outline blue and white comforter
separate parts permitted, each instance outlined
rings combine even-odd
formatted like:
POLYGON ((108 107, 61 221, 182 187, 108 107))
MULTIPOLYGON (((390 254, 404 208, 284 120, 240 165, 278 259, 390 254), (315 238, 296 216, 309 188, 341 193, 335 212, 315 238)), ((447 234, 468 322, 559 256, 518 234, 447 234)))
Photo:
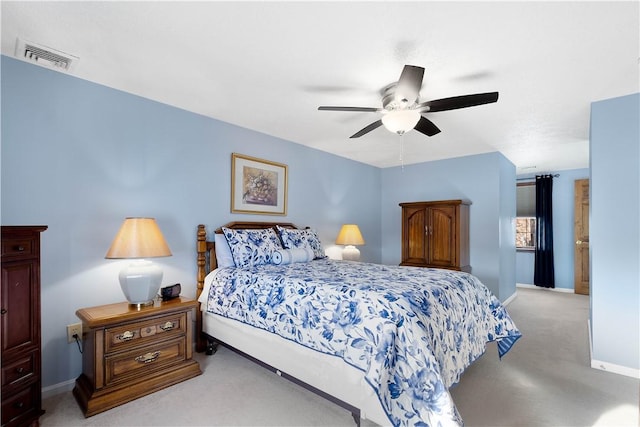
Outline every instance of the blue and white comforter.
POLYGON ((504 355, 521 335, 503 306, 478 279, 467 273, 445 270, 323 260, 285 265, 262 265, 246 269, 227 267, 215 271, 207 305, 208 311, 261 328, 321 352, 337 356, 364 372, 366 380, 376 392, 384 409, 393 425, 415 425, 419 426, 462 425, 462 421, 448 391, 449 387, 457 382, 465 368, 483 354, 487 342, 498 341, 499 356, 504 355))

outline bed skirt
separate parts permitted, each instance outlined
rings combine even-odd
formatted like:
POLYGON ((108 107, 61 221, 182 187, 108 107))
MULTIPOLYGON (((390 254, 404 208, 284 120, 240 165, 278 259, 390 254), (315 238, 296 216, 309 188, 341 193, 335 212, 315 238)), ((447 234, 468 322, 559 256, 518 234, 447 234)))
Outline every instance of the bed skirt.
POLYGON ((213 338, 272 367, 278 371, 292 377, 360 410, 360 417, 382 426, 391 425, 374 390, 364 379, 364 373, 336 356, 328 355, 300 345, 269 332, 242 323, 237 321, 203 311, 203 332, 213 338), (314 365, 314 369, 309 369, 310 364, 314 365))

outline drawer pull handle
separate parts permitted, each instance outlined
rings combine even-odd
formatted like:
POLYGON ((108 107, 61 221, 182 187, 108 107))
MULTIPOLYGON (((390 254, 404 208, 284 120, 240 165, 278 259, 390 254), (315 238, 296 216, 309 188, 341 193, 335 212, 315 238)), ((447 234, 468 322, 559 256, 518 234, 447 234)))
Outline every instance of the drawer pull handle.
POLYGON ((23 408, 24 404, 24 402, 16 402, 13 406, 18 409, 19 409, 23 408))
POLYGON ((175 325, 173 322, 169 321, 168 320, 165 324, 160 326, 160 328, 164 331, 169 331, 173 329, 174 329, 175 325))
POLYGON ((24 368, 22 367, 20 367, 16 369, 16 373, 20 374, 24 372, 24 368))
POLYGON ((3 315, 7 313, 7 310, 3 308, 0 310, 0 314, 4 314, 3 315))
POLYGON ((117 336, 117 339, 121 341, 129 341, 133 339, 135 335, 135 332, 127 331, 117 336))
POLYGON ((25 249, 25 247, 21 245, 19 245, 15 247, 16 250, 20 252, 23 252, 25 249))
POLYGON ((139 362, 144 364, 153 362, 157 360, 160 355, 160 351, 156 351, 154 352, 150 352, 140 356, 135 357, 135 361, 139 362))

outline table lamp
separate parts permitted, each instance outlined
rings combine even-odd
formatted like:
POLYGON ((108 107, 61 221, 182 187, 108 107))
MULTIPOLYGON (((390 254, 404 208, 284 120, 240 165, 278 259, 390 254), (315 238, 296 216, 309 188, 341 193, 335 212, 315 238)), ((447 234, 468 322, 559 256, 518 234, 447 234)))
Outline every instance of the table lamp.
POLYGON ((105 257, 109 259, 133 259, 119 272, 119 279, 122 290, 129 303, 139 307, 152 304, 161 284, 163 273, 161 268, 147 258, 172 256, 171 252, 154 218, 137 218, 126 218, 111 245, 105 257))
POLYGON ((358 226, 354 224, 344 224, 341 229, 335 243, 341 245, 346 245, 342 252, 342 256, 344 260, 358 261, 360 257, 360 251, 354 245, 364 245, 365 242, 358 226))

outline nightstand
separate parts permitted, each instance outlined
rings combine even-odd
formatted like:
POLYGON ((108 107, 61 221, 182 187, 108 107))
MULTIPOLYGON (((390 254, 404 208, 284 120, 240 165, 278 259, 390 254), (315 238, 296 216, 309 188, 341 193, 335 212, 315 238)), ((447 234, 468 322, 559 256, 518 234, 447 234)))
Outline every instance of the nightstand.
POLYGON ((201 374, 199 364, 192 359, 193 333, 193 311, 198 305, 196 300, 179 297, 165 302, 156 299, 153 306, 138 308, 131 306, 126 302, 80 309, 75 313, 83 322, 83 372, 76 381, 73 393, 85 416, 91 416, 201 374))

